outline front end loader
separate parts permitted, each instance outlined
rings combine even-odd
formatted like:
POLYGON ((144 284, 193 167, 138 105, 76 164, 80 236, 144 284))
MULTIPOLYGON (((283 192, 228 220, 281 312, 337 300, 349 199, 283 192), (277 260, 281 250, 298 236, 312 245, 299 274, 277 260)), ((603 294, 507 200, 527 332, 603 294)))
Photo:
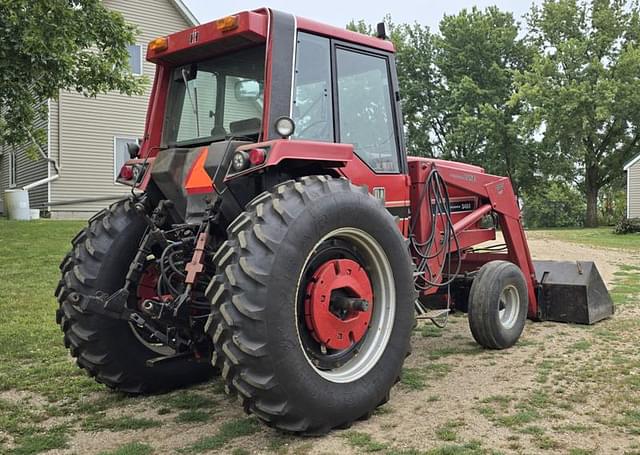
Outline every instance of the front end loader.
POLYGON ((442 322, 452 310, 467 312, 474 339, 488 349, 504 349, 515 345, 527 319, 591 324, 613 314, 613 304, 593 263, 534 262, 531 258, 517 201, 508 178, 488 174, 479 166, 406 155, 393 44, 382 37, 366 36, 269 9, 242 12, 149 42, 147 59, 157 65, 142 144, 130 146, 131 159, 123 166, 117 181, 131 187, 131 196, 98 213, 72 241, 73 247, 61 264, 62 277, 56 293, 60 306, 56 314, 67 346, 79 365, 104 385, 131 394, 165 391, 221 375, 228 393, 238 396, 246 410, 277 429, 306 434, 322 434, 364 418, 389 399, 390 389, 399 379, 417 317, 442 322), (500 229, 505 244, 488 246, 500 229))

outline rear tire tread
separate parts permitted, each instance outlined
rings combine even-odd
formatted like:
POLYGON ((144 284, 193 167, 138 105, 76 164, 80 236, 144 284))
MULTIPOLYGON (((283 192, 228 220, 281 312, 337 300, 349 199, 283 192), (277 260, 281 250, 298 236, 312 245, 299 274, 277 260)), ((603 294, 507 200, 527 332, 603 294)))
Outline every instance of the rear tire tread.
MULTIPOLYGON (((218 261, 215 265, 218 272, 207 289, 207 297, 211 302, 213 308, 207 327, 216 351, 214 366, 222 368, 227 390, 232 394, 238 395, 246 412, 255 414, 269 425, 284 431, 314 435, 324 435, 332 429, 351 425, 350 421, 337 421, 329 426, 315 426, 299 411, 293 412, 287 400, 286 392, 278 382, 273 369, 274 359, 265 352, 264 336, 266 324, 264 314, 268 303, 254 300, 249 303, 244 295, 251 295, 251 290, 263 287, 269 278, 268 272, 247 266, 243 259, 257 250, 267 254, 260 254, 265 271, 269 268, 269 261, 273 251, 283 247, 279 241, 268 236, 279 231, 286 232, 287 226, 295 216, 292 210, 300 210, 315 197, 323 197, 340 188, 347 186, 358 192, 364 191, 345 179, 330 179, 323 176, 308 176, 295 181, 291 180, 278 185, 269 193, 262 193, 246 206, 246 210, 228 228, 228 239, 220 248, 215 256, 218 261), (289 198, 286 205, 282 202, 285 197, 289 198), (313 192, 308 191, 313 185, 313 192)), ((379 402, 383 405, 388 399, 388 394, 379 402)), ((360 417, 368 418, 369 412, 360 417)))
POLYGON ((70 351, 79 367, 85 370, 89 376, 112 389, 130 394, 148 393, 168 390, 182 384, 158 378, 154 381, 147 380, 139 375, 128 372, 124 360, 127 355, 120 352, 111 352, 103 343, 104 338, 109 336, 108 328, 94 329, 99 321, 109 319, 105 316, 81 309, 82 300, 87 296, 93 296, 101 292, 96 287, 98 278, 101 272, 102 261, 118 237, 131 227, 136 215, 129 200, 124 200, 113 204, 107 209, 102 210, 91 218, 88 225, 73 238, 71 251, 65 256, 60 265, 62 276, 55 293, 59 306, 56 312, 56 320, 64 335, 64 344, 70 351))

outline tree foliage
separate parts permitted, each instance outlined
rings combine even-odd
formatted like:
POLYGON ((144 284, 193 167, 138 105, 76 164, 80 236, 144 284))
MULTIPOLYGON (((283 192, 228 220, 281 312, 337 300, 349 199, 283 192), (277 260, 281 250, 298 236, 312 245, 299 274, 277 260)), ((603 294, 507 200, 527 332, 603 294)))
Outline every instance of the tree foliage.
MULTIPOLYGON (((435 34, 420 24, 395 24, 387 17, 391 38, 396 48, 396 60, 409 153, 457 160, 482 165, 490 172, 511 176, 517 189, 532 179, 535 160, 534 147, 524 147, 529 137, 521 131, 521 125, 517 120, 520 110, 520 104, 509 103, 515 92, 513 77, 515 70, 523 70, 531 59, 530 51, 518 35, 518 26, 512 15, 491 7, 483 11, 475 8, 444 17, 440 24, 440 34, 435 34)), ((349 23, 348 28, 363 33, 372 34, 372 27, 361 21, 349 23)))
POLYGON ((560 181, 550 180, 541 185, 527 189, 522 196, 525 201, 523 212, 524 223, 527 228, 546 227, 568 227, 579 226, 583 225, 585 205, 584 200, 577 189, 560 181))
POLYGON ((543 171, 550 174, 561 174, 575 182, 587 198, 586 226, 596 226, 598 221, 597 202, 601 188, 621 180, 623 163, 639 151, 640 131, 640 51, 638 40, 640 33, 640 14, 637 3, 623 0, 592 0, 588 3, 574 0, 545 0, 541 6, 533 6, 528 18, 529 32, 528 39, 537 49, 532 64, 517 75, 518 91, 513 100, 529 107, 523 120, 529 130, 539 130, 543 136, 542 142, 546 166, 543 171))
POLYGON ((136 30, 126 23, 119 13, 107 10, 101 0, 0 0, 0 91, 0 144, 16 145, 30 142, 34 147, 43 133, 34 129, 34 121, 46 115, 46 99, 57 98, 60 90, 74 90, 90 97, 111 90, 116 90, 129 95, 142 93, 145 80, 131 75, 128 66, 127 45, 134 42, 136 30))
MULTIPOLYGON (((529 216, 539 208, 541 223, 549 214, 537 195, 572 200, 583 213, 586 226, 596 225, 599 217, 609 223, 623 211, 625 201, 619 196, 624 184, 623 163, 640 151, 640 11, 637 0, 545 0, 540 4, 534 4, 527 18, 527 29, 523 30, 511 14, 492 7, 481 10, 475 8, 444 16, 435 32, 418 24, 390 24, 391 36, 397 50, 396 57, 409 154, 439 157, 481 165, 490 172, 511 177, 518 195, 526 195, 524 202, 529 205, 529 216)), ((349 24, 353 30, 372 34, 372 27, 361 21, 349 24)), ((568 219, 577 220, 572 209, 568 219)))
POLYGON ((503 12, 492 6, 481 11, 475 7, 470 10, 463 10, 454 15, 445 15, 440 24, 440 34, 435 37, 435 63, 440 78, 438 102, 432 124, 432 134, 436 137, 435 146, 445 158, 481 165, 490 172, 509 176, 512 180, 516 191, 530 183, 535 167, 535 148, 527 144, 529 137, 517 121, 521 111, 521 104, 510 102, 515 92, 514 77, 515 72, 525 69, 531 60, 531 52, 523 40, 518 37, 519 28, 511 13, 503 12))

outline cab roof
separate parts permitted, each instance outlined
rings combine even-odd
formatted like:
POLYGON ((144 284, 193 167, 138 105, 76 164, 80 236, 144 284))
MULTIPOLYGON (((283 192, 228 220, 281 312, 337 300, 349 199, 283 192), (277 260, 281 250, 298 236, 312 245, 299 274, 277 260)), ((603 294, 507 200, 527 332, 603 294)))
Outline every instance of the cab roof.
MULTIPOLYGON (((176 32, 167 36, 168 44, 167 48, 160 51, 147 50, 147 59, 152 62, 165 61, 173 63, 181 63, 197 60, 200 54, 204 52, 206 47, 214 42, 219 42, 221 51, 230 48, 266 41, 268 35, 270 10, 266 7, 251 11, 244 11, 176 32), (220 26, 222 20, 234 17, 234 27, 225 30, 220 26)), ((394 52, 394 46, 390 41, 362 34, 301 17, 295 17, 296 29, 308 32, 387 52, 394 52)))

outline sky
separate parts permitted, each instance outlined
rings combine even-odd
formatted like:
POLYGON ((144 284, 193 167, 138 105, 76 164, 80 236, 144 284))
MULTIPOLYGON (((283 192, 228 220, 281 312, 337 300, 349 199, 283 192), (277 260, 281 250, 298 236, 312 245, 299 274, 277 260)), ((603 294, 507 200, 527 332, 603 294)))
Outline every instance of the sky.
POLYGON ((437 30, 438 23, 444 14, 454 14, 464 8, 471 9, 474 5, 482 9, 488 6, 496 5, 502 10, 513 12, 518 21, 523 22, 521 18, 528 11, 533 0, 397 0, 390 2, 358 0, 331 0, 297 1, 273 0, 269 1, 237 0, 233 2, 223 2, 212 0, 182 0, 202 23, 236 12, 267 6, 297 15, 336 26, 343 27, 352 19, 358 20, 363 18, 367 23, 374 24, 379 23, 387 13, 391 14, 393 21, 397 23, 411 23, 415 21, 428 26, 433 30, 437 30))

